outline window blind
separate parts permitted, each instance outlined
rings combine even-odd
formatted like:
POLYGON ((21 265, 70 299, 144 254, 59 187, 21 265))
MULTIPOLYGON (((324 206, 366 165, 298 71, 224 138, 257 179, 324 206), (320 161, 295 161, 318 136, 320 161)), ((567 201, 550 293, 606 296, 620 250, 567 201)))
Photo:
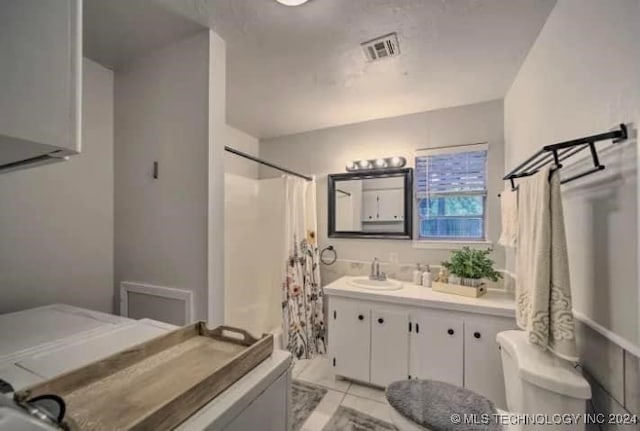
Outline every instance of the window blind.
POLYGON ((414 182, 419 230, 418 240, 484 240, 486 182, 487 144, 472 145, 425 150, 421 150, 416 153, 414 182))
POLYGON ((487 151, 485 147, 484 149, 473 149, 469 151, 458 151, 447 153, 441 153, 417 155, 415 161, 415 191, 417 199, 426 198, 440 194, 462 194, 466 195, 481 194, 486 194, 486 173, 487 151))

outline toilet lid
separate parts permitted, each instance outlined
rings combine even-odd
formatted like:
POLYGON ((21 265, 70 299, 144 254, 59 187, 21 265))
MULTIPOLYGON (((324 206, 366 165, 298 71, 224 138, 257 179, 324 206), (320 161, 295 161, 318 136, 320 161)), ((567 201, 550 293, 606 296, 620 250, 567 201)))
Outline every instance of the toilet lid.
MULTIPOLYGON (((481 418, 484 414, 488 419, 493 419, 496 409, 492 401, 481 395, 467 389, 443 382, 431 380, 405 380, 391 383, 386 390, 386 397, 390 405, 405 418, 423 427, 433 431, 450 430, 455 425, 456 431, 477 430, 479 424, 452 423, 452 416, 456 415, 481 418)), ((492 421, 482 428, 488 431, 501 430, 500 426, 492 421)))

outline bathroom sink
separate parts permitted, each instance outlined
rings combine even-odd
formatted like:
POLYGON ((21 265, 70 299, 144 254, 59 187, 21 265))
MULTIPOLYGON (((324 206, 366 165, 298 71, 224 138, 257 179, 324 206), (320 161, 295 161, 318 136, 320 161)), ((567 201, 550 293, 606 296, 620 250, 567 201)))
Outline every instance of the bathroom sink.
POLYGON ((372 280, 367 277, 357 277, 357 278, 348 279, 347 283, 355 287, 372 290, 399 290, 404 286, 401 282, 394 280, 390 280, 390 279, 382 281, 378 280, 372 280))

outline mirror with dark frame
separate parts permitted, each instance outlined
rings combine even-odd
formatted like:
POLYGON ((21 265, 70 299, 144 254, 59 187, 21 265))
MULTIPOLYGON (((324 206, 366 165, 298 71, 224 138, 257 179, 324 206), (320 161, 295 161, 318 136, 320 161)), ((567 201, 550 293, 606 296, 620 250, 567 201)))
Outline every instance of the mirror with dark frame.
POLYGON ((333 238, 359 238, 412 239, 412 192, 413 170, 408 168, 379 171, 370 171, 328 175, 328 237, 333 238))

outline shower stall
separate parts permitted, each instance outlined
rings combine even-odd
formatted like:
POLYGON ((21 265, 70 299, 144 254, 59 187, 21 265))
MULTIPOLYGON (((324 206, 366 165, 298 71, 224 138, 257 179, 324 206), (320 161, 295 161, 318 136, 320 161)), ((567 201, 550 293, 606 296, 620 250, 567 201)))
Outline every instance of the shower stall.
POLYGON ((281 286, 283 274, 283 255, 285 248, 283 219, 284 215, 285 178, 256 179, 229 174, 225 174, 225 324, 243 328, 255 335, 272 332, 277 335, 278 342, 281 331, 281 286))
POLYGON ((224 308, 226 324, 245 329, 254 334, 274 333, 277 345, 290 351, 298 358, 309 358, 325 352, 325 335, 322 288, 319 277, 319 260, 317 242, 316 188, 314 179, 228 147, 226 151, 283 172, 287 175, 278 178, 262 179, 225 173, 225 301, 224 308))

